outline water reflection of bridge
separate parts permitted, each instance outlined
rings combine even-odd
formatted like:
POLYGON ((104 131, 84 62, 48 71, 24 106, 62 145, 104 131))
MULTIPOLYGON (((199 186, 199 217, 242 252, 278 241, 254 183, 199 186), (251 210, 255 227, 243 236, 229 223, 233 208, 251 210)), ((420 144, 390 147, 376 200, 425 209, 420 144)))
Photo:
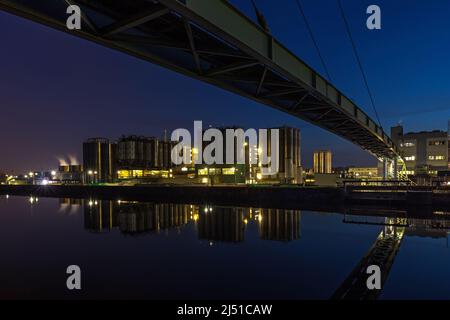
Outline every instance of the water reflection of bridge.
POLYGON ((383 290, 369 290, 366 283, 369 276, 367 273, 367 268, 372 265, 379 266, 381 271, 381 283, 383 288, 401 245, 404 235, 413 236, 439 238, 445 238, 448 246, 448 235, 450 228, 450 216, 442 212, 435 212, 434 215, 425 219, 421 218, 408 217, 406 212, 397 212, 401 217, 360 216, 354 213, 344 216, 343 223, 351 223, 383 226, 383 229, 376 239, 374 243, 367 253, 354 268, 332 296, 332 299, 361 300, 373 300, 378 298, 383 290))

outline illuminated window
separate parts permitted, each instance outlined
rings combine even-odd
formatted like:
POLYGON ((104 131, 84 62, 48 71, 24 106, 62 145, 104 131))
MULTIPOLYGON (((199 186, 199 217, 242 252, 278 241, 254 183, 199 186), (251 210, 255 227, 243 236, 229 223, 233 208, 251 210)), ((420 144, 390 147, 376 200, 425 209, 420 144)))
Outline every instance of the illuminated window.
POLYGON ((429 155, 428 158, 430 160, 445 160, 445 156, 443 155, 429 155))
POLYGON ((445 140, 435 140, 433 141, 429 141, 429 146, 441 146, 445 145, 445 140))
POLYGON ((212 175, 217 175, 221 174, 222 170, 219 168, 210 168, 209 170, 209 174, 212 175))
POLYGON ((409 156, 405 157, 405 160, 408 161, 415 161, 415 156, 409 156))
POLYGON ((402 147, 414 147, 415 145, 415 143, 410 141, 402 143, 399 145, 402 147))
POLYGON ((209 175, 208 174, 208 169, 206 168, 202 168, 204 169, 199 169, 198 171, 198 175, 201 176, 209 175))
POLYGON ((116 173, 118 173, 118 178, 121 179, 128 179, 132 177, 132 172, 129 170, 120 170, 116 173))
POLYGON ((235 173, 235 168, 223 168, 222 171, 223 175, 234 175, 235 173))
POLYGON ((132 176, 135 177, 142 177, 143 175, 143 170, 133 170, 132 172, 132 176))

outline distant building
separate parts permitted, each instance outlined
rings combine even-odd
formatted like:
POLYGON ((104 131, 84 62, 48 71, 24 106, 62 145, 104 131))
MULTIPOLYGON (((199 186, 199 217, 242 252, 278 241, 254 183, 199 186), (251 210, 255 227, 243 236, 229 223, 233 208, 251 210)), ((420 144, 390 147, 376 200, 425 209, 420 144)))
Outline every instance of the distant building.
MULTIPOLYGON (((234 163, 228 164, 196 165, 197 174, 201 182, 213 184, 260 183, 301 183, 302 177, 300 147, 300 133, 299 129, 288 127, 273 128, 268 130, 267 143, 267 156, 272 158, 272 151, 270 130, 275 129, 279 129, 278 148, 278 171, 268 175, 262 175, 261 170, 264 165, 261 164, 260 145, 260 141, 257 141, 257 145, 249 145, 249 141, 244 141, 244 145, 238 145, 236 139, 234 142, 235 147, 234 152, 234 163), (237 155, 243 152, 244 164, 238 164, 237 155)), ((229 127, 227 128, 220 128, 223 134, 224 140, 223 142, 224 146, 223 155, 225 163, 227 157, 227 139, 226 130, 231 129, 236 130, 241 128, 235 127, 229 127)), ((203 142, 203 150, 209 145, 209 142, 203 142)), ((270 168, 270 165, 265 166, 270 168)))
POLYGON ((122 136, 117 143, 117 165, 122 169, 154 169, 159 167, 158 156, 158 140, 152 137, 132 136, 122 136))
MULTIPOLYGON (((263 177, 263 179, 273 179, 279 182, 287 184, 298 184, 302 183, 301 153, 301 146, 300 129, 284 126, 272 129, 279 129, 279 155, 278 160, 279 166, 278 173, 267 177, 263 177)), ((272 155, 271 150, 271 143, 270 133, 268 136, 268 142, 269 156, 272 155)))
POLYGON ((51 178, 55 179, 65 184, 78 184, 83 182, 83 166, 81 165, 60 165, 57 172, 56 172, 54 176, 51 172, 51 178))
POLYGON ((116 149, 117 145, 108 141, 110 140, 103 138, 93 138, 86 140, 83 144, 83 162, 85 181, 86 183, 113 182, 116 176, 116 149))
MULTIPOLYGON (((251 150, 245 141, 243 145, 238 143, 236 138, 232 141, 228 141, 226 132, 229 130, 236 130, 241 128, 233 126, 228 127, 222 127, 217 129, 221 131, 223 138, 223 164, 214 163, 209 165, 205 164, 195 164, 195 170, 199 183, 214 185, 221 184, 243 184, 250 179, 251 174, 250 172, 252 167, 249 163, 249 156, 250 152, 253 152, 254 156, 257 157, 257 150, 251 150), (232 143, 234 144, 234 148, 233 153, 234 155, 232 163, 227 163, 227 158, 232 156, 227 154, 227 145, 232 143), (246 164, 238 163, 238 155, 242 155, 242 149, 244 152, 243 157, 246 164)), ((192 150, 192 159, 194 162, 200 152, 194 148, 192 150)), ((202 150, 203 155, 205 150, 211 142, 203 141, 202 150)), ((256 178, 256 172, 255 174, 255 180, 256 178)))
POLYGON ((349 167, 347 171, 347 173, 346 178, 363 179, 375 179, 379 177, 378 172, 378 167, 349 167))
POLYGON ((396 143, 402 153, 406 163, 407 174, 412 175, 424 175, 437 176, 438 172, 449 169, 449 133, 444 131, 437 130, 433 131, 428 131, 404 133, 401 125, 391 128, 391 136, 394 143, 396 143))
POLYGON ((173 164, 171 158, 171 154, 172 148, 174 145, 174 143, 170 141, 162 140, 164 141, 159 141, 158 146, 158 167, 161 169, 169 169, 173 167, 173 164))
POLYGON ((124 136, 120 138, 117 144, 117 173, 119 179, 150 179, 169 178, 170 176, 171 160, 171 142, 161 141, 156 138, 132 135, 130 136, 124 136))
POLYGON ((332 172, 332 155, 331 151, 316 151, 315 153, 314 151, 313 162, 313 169, 314 173, 327 174, 331 174, 332 172))

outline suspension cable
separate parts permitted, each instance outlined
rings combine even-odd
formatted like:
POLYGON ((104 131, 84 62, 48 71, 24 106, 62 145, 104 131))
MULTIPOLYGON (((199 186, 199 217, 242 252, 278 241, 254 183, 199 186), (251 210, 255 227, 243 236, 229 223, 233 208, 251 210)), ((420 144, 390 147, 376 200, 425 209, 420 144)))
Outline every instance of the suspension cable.
POLYGON ((322 55, 320 51, 319 47, 314 35, 311 27, 307 19, 300 0, 295 0, 298 8, 308 30, 310 36, 312 40, 319 57, 324 70, 330 83, 332 81, 332 79, 329 72, 322 55))
POLYGON ((368 83, 367 78, 362 65, 353 37, 347 20, 340 0, 337 0, 338 5, 340 12, 341 15, 345 25, 346 31, 349 37, 355 57, 364 81, 365 86, 367 90, 371 103, 377 119, 379 126, 383 129, 377 110, 375 104, 373 95, 368 83))

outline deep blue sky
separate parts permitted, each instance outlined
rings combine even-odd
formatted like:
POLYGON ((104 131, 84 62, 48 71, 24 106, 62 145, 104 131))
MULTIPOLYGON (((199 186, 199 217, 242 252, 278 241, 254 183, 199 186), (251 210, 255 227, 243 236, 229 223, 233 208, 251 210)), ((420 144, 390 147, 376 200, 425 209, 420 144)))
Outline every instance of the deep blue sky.
MULTIPOLYGON (((56 168, 58 156, 76 155, 81 161, 81 142, 88 137, 103 136, 115 139, 122 134, 136 134, 162 136, 166 127, 169 131, 178 127, 192 128, 193 120, 200 120, 209 125, 238 125, 255 128, 276 126, 285 124, 302 128, 302 159, 305 166, 311 166, 312 150, 320 148, 330 148, 334 153, 334 165, 375 165, 375 159, 357 147, 333 135, 293 117, 222 90, 117 52, 14 16, 0 12, 0 97, 1 109, 0 136, 1 142, 0 169, 26 172, 31 169, 56 168)), ((385 130, 401 121, 407 131, 445 129, 450 115, 450 0, 385 0, 381 1, 342 0, 376 103, 385 130), (382 31, 371 31, 366 28, 366 7, 371 4, 378 4, 382 11, 382 31)), ((369 115, 374 116, 335 0, 302 0, 304 8, 335 85, 365 110, 369 115)), ((309 34, 293 0, 256 0, 267 20, 274 36, 320 73, 324 73, 309 34)), ((232 2, 254 20, 254 13, 248 0, 233 0, 232 2)))

